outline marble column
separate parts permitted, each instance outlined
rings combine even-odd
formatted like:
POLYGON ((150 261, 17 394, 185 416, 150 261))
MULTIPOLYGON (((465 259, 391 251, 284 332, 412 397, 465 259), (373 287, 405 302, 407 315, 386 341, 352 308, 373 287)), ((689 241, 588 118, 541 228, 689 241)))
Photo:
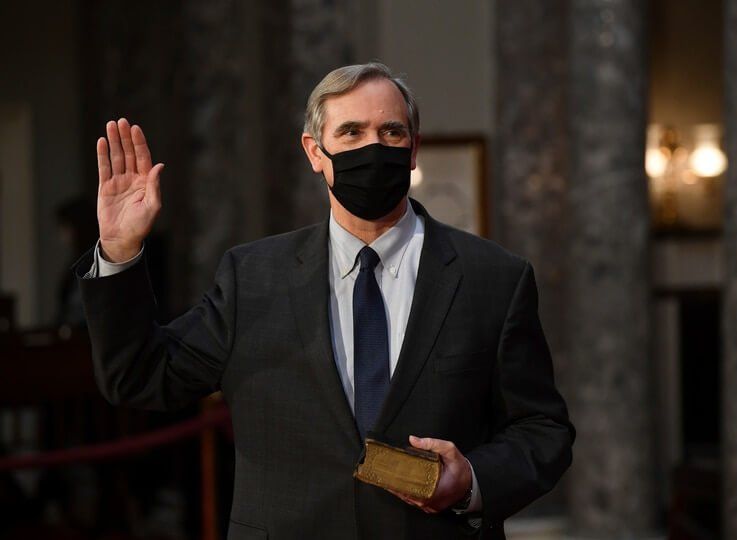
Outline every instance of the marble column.
MULTIPOLYGON (((560 306, 565 304, 564 256, 566 245, 566 197, 568 170, 567 104, 566 99, 567 51, 566 39, 560 39, 567 34, 567 0, 499 0, 496 5, 496 57, 498 78, 497 87, 498 104, 495 124, 494 163, 496 212, 495 217, 496 236, 505 247, 529 259, 534 266, 540 295, 540 315, 553 357, 557 384, 565 397, 569 398, 571 385, 567 359, 564 319, 560 315, 560 306)), ((535 516, 561 514, 565 506, 565 482, 561 482, 552 493, 531 506, 522 514, 535 516)))
POLYGON ((649 221, 644 160, 646 121, 646 54, 645 31, 646 2, 639 0, 571 0, 570 27, 570 119, 571 136, 569 298, 567 309, 572 367, 576 380, 575 399, 571 402, 573 419, 578 432, 570 478, 572 487, 570 504, 571 534, 583 538, 645 538, 656 530, 656 509, 651 370, 649 355, 649 280, 648 263, 649 221))
POLYGON ((186 87, 186 60, 183 54, 185 36, 182 31, 183 13, 164 3, 145 3, 85 2, 81 13, 84 97, 84 155, 86 191, 93 197, 97 191, 97 175, 94 147, 96 138, 105 134, 105 121, 125 117, 141 126, 146 134, 154 160, 167 163, 162 179, 163 208, 153 231, 165 239, 165 266, 170 269, 177 265, 183 267, 183 271, 167 272, 164 278, 166 286, 158 291, 160 314, 165 319, 170 313, 179 311, 189 303, 190 287, 187 272, 191 233, 188 163, 188 109, 186 87))
POLYGON ((723 467, 721 476, 723 504, 722 509, 723 538, 737 538, 737 251, 735 247, 737 243, 737 0, 725 0, 724 48, 725 60, 724 73, 726 89, 725 115, 726 147, 729 164, 726 174, 724 236, 726 270, 723 297, 722 333, 723 337, 722 398, 722 431, 721 438, 723 467))
POLYGON ((188 152, 183 158, 188 162, 190 180, 189 193, 191 208, 191 251, 189 256, 191 292, 196 296, 211 286, 215 266, 228 247, 263 236, 264 230, 265 200, 262 125, 265 119, 261 111, 261 38, 260 3, 234 0, 216 0, 205 2, 193 0, 184 4, 184 30, 186 38, 187 88, 189 101, 188 152))
POLYGON ((350 25, 357 8, 355 0, 275 0, 264 5, 265 35, 267 39, 264 52, 264 109, 269 116, 265 126, 265 158, 268 165, 266 173, 269 205, 276 210, 267 219, 268 232, 276 233, 313 223, 325 218, 329 207, 324 180, 313 173, 303 152, 300 141, 307 99, 313 87, 331 70, 353 62, 355 49, 350 25))
POLYGON ((85 83, 95 109, 86 132, 98 135, 106 119, 127 116, 144 127, 155 159, 167 163, 162 182, 164 206, 156 228, 167 237, 169 270, 167 280, 173 313, 191 305, 212 282, 214 268, 223 253, 229 246, 324 219, 328 206, 323 180, 312 173, 300 146, 305 103, 312 87, 330 70, 353 60, 351 24, 358 0, 275 0, 268 2, 225 0, 202 2, 187 0, 175 9, 168 3, 136 6, 92 5, 84 11, 87 65, 93 66, 85 83))

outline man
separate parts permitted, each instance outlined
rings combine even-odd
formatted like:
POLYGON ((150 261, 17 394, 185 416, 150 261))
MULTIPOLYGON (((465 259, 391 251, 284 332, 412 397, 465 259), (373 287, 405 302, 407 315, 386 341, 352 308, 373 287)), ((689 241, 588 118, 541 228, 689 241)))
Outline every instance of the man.
POLYGON ((419 114, 412 92, 383 65, 374 63, 336 69, 320 82, 309 98, 302 144, 314 171, 324 176, 331 208, 329 219, 317 225, 233 248, 223 256, 212 287, 198 306, 165 327, 153 322, 154 303, 143 259, 143 243, 160 208, 159 177, 163 164, 153 165, 142 130, 123 119, 107 124, 107 137, 97 143, 100 184, 98 200, 99 246, 78 265, 89 324, 97 382, 109 401, 154 409, 173 409, 220 389, 232 412, 237 457, 229 539, 262 538, 503 538, 503 520, 551 489, 569 465, 575 432, 554 382, 551 360, 537 314, 537 294, 531 265, 495 244, 435 222, 420 204, 406 196, 419 145, 419 114), (426 503, 359 482, 351 476, 366 436, 371 433, 440 454, 443 469, 435 495, 426 503))

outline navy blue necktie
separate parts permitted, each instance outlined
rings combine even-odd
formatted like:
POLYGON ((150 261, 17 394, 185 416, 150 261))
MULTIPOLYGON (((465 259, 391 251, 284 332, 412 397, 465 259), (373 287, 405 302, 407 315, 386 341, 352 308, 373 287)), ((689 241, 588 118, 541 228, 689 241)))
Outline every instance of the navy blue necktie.
POLYGON ((359 253, 360 263, 360 271, 355 283, 353 293, 354 374, 355 386, 355 417, 361 438, 365 439, 367 432, 373 428, 389 386, 389 355, 387 322, 384 303, 375 276, 374 270, 380 259, 377 253, 366 245, 359 253))

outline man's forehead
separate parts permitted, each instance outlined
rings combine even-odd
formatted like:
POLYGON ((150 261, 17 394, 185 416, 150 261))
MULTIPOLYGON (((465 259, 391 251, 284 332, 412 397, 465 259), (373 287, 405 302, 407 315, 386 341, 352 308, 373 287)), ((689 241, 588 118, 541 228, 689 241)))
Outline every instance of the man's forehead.
POLYGON ((386 79, 379 79, 366 81, 355 88, 343 94, 329 97, 324 101, 324 107, 326 123, 339 124, 349 121, 354 122, 365 122, 375 119, 379 119, 383 122, 390 121, 402 122, 403 126, 407 124, 407 106, 403 96, 395 84, 386 79))

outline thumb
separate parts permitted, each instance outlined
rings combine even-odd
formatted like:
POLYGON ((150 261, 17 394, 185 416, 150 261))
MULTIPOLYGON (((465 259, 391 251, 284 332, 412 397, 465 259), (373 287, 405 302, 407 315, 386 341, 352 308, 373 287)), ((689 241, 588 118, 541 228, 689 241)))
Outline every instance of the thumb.
POLYGON ((160 179, 160 175, 165 166, 163 163, 158 163, 148 172, 146 180, 146 202, 161 207, 160 179))
POLYGON ((409 436, 409 441, 412 446, 420 449, 433 451, 442 455, 446 455, 452 446, 452 443, 440 439, 428 438, 422 438, 412 435, 409 436))

